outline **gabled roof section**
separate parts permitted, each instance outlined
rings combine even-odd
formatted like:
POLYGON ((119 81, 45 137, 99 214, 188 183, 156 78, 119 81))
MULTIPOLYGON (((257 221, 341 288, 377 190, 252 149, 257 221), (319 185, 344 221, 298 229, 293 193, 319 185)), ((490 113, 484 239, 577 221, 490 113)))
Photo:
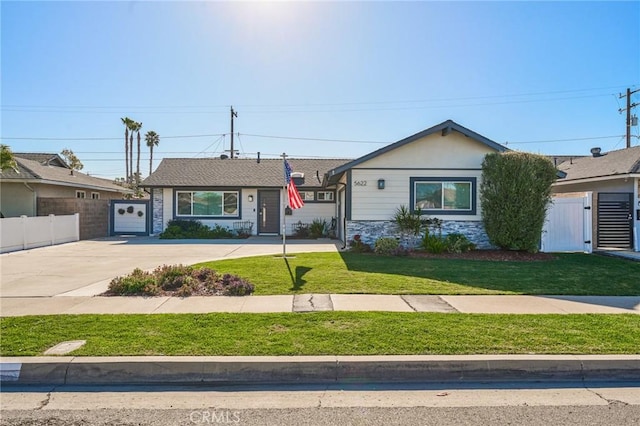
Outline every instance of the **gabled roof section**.
POLYGON ((14 157, 17 157, 29 160, 36 161, 44 165, 48 165, 60 167, 70 168, 62 158, 58 154, 54 153, 13 153, 14 157))
POLYGON ((122 193, 130 193, 131 191, 115 184, 108 180, 87 175, 77 171, 72 171, 64 161, 56 154, 30 154, 14 153, 14 157, 17 164, 18 172, 11 170, 5 170, 0 175, 0 181, 7 182, 39 182, 48 184, 75 187, 122 193))
MULTIPOLYGON (((182 158, 164 158, 154 172, 140 184, 144 187, 235 187, 274 188, 283 186, 284 174, 282 159, 261 159, 259 164, 256 159, 182 158)), ((305 188, 321 187, 324 174, 329 170, 351 161, 347 159, 303 159, 289 158, 288 161, 292 168, 294 173, 299 172, 304 173, 304 181, 296 181, 296 186, 305 188)))
POLYGON ((508 148, 489 139, 475 132, 460 125, 452 120, 448 120, 439 124, 408 137, 379 149, 335 169, 329 171, 327 178, 329 182, 335 181, 340 174, 360 164, 398 148, 411 143, 425 137, 439 132, 444 136, 454 131, 458 132, 483 144, 499 152, 508 151, 508 148))
POLYGON ((559 170, 566 172, 566 177, 561 181, 567 181, 594 178, 607 177, 614 177, 619 175, 640 174, 640 146, 622 149, 601 154, 600 156, 587 156, 566 161, 559 165, 559 170))

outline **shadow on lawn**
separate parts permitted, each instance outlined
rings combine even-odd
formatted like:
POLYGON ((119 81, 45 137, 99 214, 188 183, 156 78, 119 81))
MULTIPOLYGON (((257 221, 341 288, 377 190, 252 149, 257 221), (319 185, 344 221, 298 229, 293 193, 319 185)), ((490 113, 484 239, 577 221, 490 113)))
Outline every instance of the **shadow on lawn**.
POLYGON ((291 291, 297 291, 301 290, 304 285, 307 281, 303 279, 303 276, 313 268, 298 266, 295 267, 295 277, 287 258, 284 259, 284 260, 288 270, 291 280, 292 284, 291 291))
MULTIPOLYGON (((617 259, 585 254, 560 254, 555 260, 530 262, 468 260, 462 259, 443 259, 384 256, 346 252, 339 253, 348 270, 354 271, 430 279, 446 284, 454 284, 492 291, 537 295, 567 295, 634 296, 640 295, 640 281, 633 277, 640 276, 640 264, 617 259)), ((460 293, 465 293, 463 288, 460 293)))

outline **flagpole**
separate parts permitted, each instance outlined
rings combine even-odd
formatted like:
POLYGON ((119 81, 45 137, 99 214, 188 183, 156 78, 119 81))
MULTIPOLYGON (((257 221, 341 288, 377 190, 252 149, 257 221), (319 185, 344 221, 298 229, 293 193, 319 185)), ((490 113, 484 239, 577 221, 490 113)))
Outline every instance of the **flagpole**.
POLYGON ((282 166, 283 164, 283 189, 281 206, 282 222, 282 242, 283 258, 286 258, 286 216, 285 199, 287 195, 287 191, 286 168, 286 156, 287 158, 286 152, 282 154, 283 161, 282 166))

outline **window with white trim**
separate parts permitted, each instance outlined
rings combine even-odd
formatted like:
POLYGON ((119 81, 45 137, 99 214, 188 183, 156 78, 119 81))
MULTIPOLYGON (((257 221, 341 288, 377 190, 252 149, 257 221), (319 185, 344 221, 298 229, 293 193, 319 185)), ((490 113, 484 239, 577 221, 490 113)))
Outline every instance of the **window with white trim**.
POLYGON ((100 193, 98 192, 92 192, 91 194, 91 198, 94 199, 100 199, 100 193))
POLYGON ((222 217, 226 216, 235 217, 239 216, 239 193, 236 191, 176 191, 176 212, 177 216, 193 216, 222 217))
POLYGON ((86 197, 86 192, 81 190, 76 190, 76 198, 85 199, 86 197))
POLYGON ((315 193, 312 191, 302 191, 300 193, 302 200, 307 201, 314 201, 315 199, 315 193))
POLYGON ((333 201, 334 199, 334 193, 329 191, 325 191, 321 192, 318 192, 317 195, 318 201, 333 201))
POLYGON ((413 209, 419 208, 424 212, 450 214, 475 214, 475 178, 411 178, 413 209))

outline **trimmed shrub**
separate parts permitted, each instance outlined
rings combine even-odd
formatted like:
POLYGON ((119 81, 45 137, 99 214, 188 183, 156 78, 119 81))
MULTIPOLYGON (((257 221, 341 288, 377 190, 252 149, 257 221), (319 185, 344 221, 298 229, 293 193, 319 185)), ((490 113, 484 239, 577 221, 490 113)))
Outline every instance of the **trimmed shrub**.
POLYGON ((194 268, 190 266, 176 265, 164 265, 157 268, 151 273, 142 271, 138 267, 128 276, 113 278, 105 295, 146 295, 150 296, 162 294, 171 294, 181 297, 189 296, 193 294, 204 295, 226 295, 241 296, 253 293, 254 286, 244 279, 236 275, 227 274, 221 275, 214 270, 205 267, 199 268, 194 268))
POLYGON ((426 232, 421 242, 421 248, 425 251, 429 253, 438 254, 442 253, 447 250, 447 245, 446 241, 442 237, 434 235, 429 234, 429 232, 426 232))
POLYGON ((298 238, 304 239, 309 238, 310 233, 309 226, 308 224, 303 224, 303 223, 299 221, 298 223, 294 225, 294 236, 298 238))
POLYGON ((117 277, 110 282, 108 289, 108 293, 123 295, 153 295, 158 294, 159 290, 156 281, 155 276, 151 273, 143 271, 137 267, 131 274, 123 277, 117 277))
POLYGON ((193 271, 193 268, 189 266, 177 265, 164 265, 155 269, 153 273, 156 278, 159 287, 169 291, 176 290, 182 286, 185 282, 186 277, 191 275, 193 271))
POLYGON ((387 237, 383 237, 376 240, 374 246, 374 251, 376 254, 387 255, 393 255, 399 246, 399 242, 394 238, 387 237))
POLYGON ((470 241, 465 235, 458 233, 451 233, 446 236, 444 240, 446 249, 449 253, 461 253, 473 250, 476 248, 475 244, 470 241))
POLYGON ((373 250, 370 245, 369 245, 365 243, 361 240, 361 235, 358 234, 353 236, 355 237, 350 242, 349 241, 350 251, 357 253, 369 253, 373 251, 373 250))
POLYGON ((482 167, 482 181, 480 193, 484 226, 491 243, 503 249, 537 252, 539 247, 543 225, 551 199, 551 185, 555 181, 557 172, 552 162, 545 157, 535 154, 514 152, 486 154, 482 167))
POLYGON ((227 228, 217 224, 212 228, 196 220, 190 220, 176 219, 168 222, 167 227, 159 236, 160 239, 226 239, 233 238, 234 236, 233 232, 227 228))
POLYGON ((309 226, 309 237, 313 239, 320 238, 326 235, 327 223, 324 219, 316 218, 312 222, 309 226))
POLYGON ((242 296, 253 293, 255 287, 247 281, 235 275, 225 274, 222 278, 221 285, 222 283, 222 294, 228 296, 242 296))

